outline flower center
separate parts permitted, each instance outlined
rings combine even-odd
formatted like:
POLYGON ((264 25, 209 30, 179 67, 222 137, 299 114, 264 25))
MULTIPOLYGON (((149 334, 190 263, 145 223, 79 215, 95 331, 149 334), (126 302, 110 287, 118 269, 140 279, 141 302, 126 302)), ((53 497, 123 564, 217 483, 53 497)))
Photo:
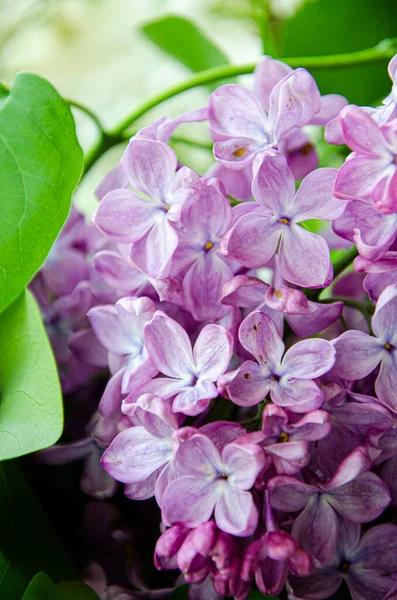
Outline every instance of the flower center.
POLYGON ((387 351, 391 352, 393 349, 393 345, 388 342, 387 341, 384 345, 384 347, 387 351))
POLYGON ((289 441, 289 435, 286 433, 284 432, 280 434, 277 441, 279 443, 285 443, 289 441))
POLYGON ((276 298, 281 299, 283 295, 281 290, 277 290, 275 293, 276 298))
POLYGON ((206 251, 210 250, 213 246, 213 243, 210 241, 208 241, 205 245, 204 247, 206 251))
POLYGON ((343 561, 340 567, 340 570, 343 572, 347 572, 349 570, 350 564, 347 560, 343 561))
POLYGON ((273 374, 270 378, 270 380, 277 382, 279 382, 280 378, 278 375, 273 374))
POLYGON ((290 220, 289 219, 285 217, 281 217, 279 220, 279 223, 288 225, 290 222, 290 220))
POLYGON ((237 158, 244 156, 247 152, 246 148, 244 147, 240 147, 242 148, 237 148, 233 153, 233 155, 237 158))
POLYGON ((227 480, 228 478, 228 474, 226 473, 219 473, 218 478, 219 479, 227 480))

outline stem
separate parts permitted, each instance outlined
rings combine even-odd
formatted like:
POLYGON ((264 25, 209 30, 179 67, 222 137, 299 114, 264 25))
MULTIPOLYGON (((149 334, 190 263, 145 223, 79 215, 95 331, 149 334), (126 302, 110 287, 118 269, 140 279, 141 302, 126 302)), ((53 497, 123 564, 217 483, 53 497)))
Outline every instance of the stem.
POLYGON ((340 258, 335 261, 334 265, 334 279, 340 275, 354 260, 358 256, 358 252, 356 246, 353 246, 345 252, 340 258))
POLYGON ((206 150, 212 153, 213 149, 213 145, 212 143, 208 143, 195 140, 191 140, 187 138, 175 136, 172 136, 170 142, 173 142, 182 144, 201 149, 206 150))
POLYGON ((374 311, 374 306, 371 302, 367 302, 363 301, 363 302, 358 301, 351 298, 341 297, 332 297, 330 298, 321 299, 319 303, 325 304, 329 304, 335 302, 343 302, 347 306, 354 308, 364 313, 365 312, 374 311))
POLYGON ((98 116, 90 109, 83 105, 78 102, 71 100, 67 100, 67 101, 70 106, 75 108, 89 116, 96 125, 100 133, 103 135, 105 132, 104 128, 98 116))

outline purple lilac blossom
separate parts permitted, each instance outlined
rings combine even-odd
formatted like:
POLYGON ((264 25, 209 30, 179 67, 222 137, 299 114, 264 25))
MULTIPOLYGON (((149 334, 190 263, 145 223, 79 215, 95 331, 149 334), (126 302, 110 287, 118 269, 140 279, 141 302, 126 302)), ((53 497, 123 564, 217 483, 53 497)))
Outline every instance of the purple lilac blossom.
POLYGON ((274 255, 278 249, 278 263, 281 276, 291 283, 308 287, 326 287, 332 280, 332 266, 326 241, 320 236, 311 233, 300 226, 300 222, 310 219, 332 220, 341 215, 347 202, 335 199, 332 190, 337 171, 333 169, 323 168, 309 174, 303 181, 298 191, 295 191, 295 181, 283 155, 275 151, 260 153, 255 159, 253 165, 253 195, 258 204, 258 212, 245 214, 236 222, 223 241, 223 248, 225 255, 250 268, 263 267, 274 255))
POLYGON ((252 360, 244 362, 233 375, 227 386, 227 391, 231 400, 240 406, 253 406, 264 400, 268 393, 275 404, 295 412, 307 412, 318 409, 323 401, 323 394, 314 380, 331 369, 335 360, 335 352, 330 342, 320 339, 312 339, 299 342, 290 348, 283 357, 285 346, 273 320, 264 313, 256 310, 244 320, 239 329, 239 340, 243 347, 255 357, 256 363, 252 360))

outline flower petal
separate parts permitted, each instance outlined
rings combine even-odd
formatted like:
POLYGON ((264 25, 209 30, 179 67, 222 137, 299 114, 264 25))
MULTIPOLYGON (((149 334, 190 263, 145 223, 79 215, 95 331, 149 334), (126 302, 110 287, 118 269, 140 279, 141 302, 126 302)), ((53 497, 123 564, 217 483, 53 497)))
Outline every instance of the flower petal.
POLYGON ((269 120, 273 127, 275 138, 278 142, 295 128, 299 128, 309 123, 315 113, 319 112, 321 105, 321 97, 316 83, 312 76, 304 69, 299 68, 286 75, 272 90, 270 97, 269 120))
POLYGON ((344 333, 332 342, 336 350, 336 357, 334 366, 332 370, 332 374, 345 380, 355 381, 364 377, 373 371, 383 357, 384 351, 383 345, 375 338, 361 331, 350 330, 344 333))
POLYGON ((229 397, 236 404, 240 406, 253 406, 264 400, 270 389, 270 382, 269 378, 260 366, 256 363, 252 361, 246 361, 241 365, 233 379, 228 384, 226 389, 229 397))
POLYGON ((335 361, 335 350, 331 343, 325 340, 320 339, 302 340, 295 344, 287 351, 283 360, 281 375, 285 375, 289 378, 308 379, 314 379, 328 372, 332 367, 335 361))
POLYGON ((103 346, 111 352, 117 355, 122 355, 129 354, 134 348, 134 342, 129 333, 123 326, 120 320, 115 307, 112 305, 95 306, 89 310, 87 314, 95 334, 103 346))
POLYGON ((361 523, 369 522, 376 519, 390 503, 391 500, 389 491, 387 487, 378 476, 371 472, 366 472, 346 484, 330 490, 327 494, 327 501, 344 517, 352 522, 361 523))
POLYGON ((175 321, 162 312, 158 310, 151 321, 145 325, 144 332, 144 340, 146 348, 151 359, 160 372, 170 377, 179 378, 194 373, 194 365, 192 352, 189 337, 184 329, 175 321))
POLYGON ((264 207, 269 207, 277 216, 283 216, 292 203, 295 193, 295 180, 288 166, 287 160, 285 156, 279 152, 274 150, 269 150, 256 156, 253 163, 253 173, 252 190, 255 200, 264 207))
POLYGON ((267 365, 265 369, 275 369, 279 366, 284 349, 284 344, 274 321, 267 315, 260 311, 254 311, 248 315, 239 328, 239 340, 243 347, 255 357, 259 364, 263 366, 267 365))
POLYGON ((344 107, 339 116, 343 131, 345 142, 351 149, 360 154, 371 157, 376 156, 382 156, 385 146, 385 139, 379 126, 373 118, 363 109, 353 105, 344 107))
POLYGON ((321 564, 326 565, 332 560, 336 550, 338 531, 338 524, 336 515, 333 509, 328 503, 326 498, 320 495, 315 495, 309 501, 303 512, 298 516, 293 525, 292 531, 292 535, 299 543, 302 548, 308 552, 321 564))
POLYGON ((330 259, 329 248, 325 240, 321 236, 313 234, 296 224, 292 223, 286 227, 282 233, 279 254, 279 266, 281 275, 288 281, 294 284, 306 287, 326 287, 331 283, 333 274, 332 265, 330 259))
POLYGON ((338 171, 332 168, 320 168, 307 175, 301 184, 290 209, 290 216, 298 222, 310 219, 319 219, 327 221, 332 221, 342 214, 346 206, 346 201, 338 200, 333 194, 333 188, 338 171))
POLYGON ((194 346, 193 355, 196 364, 198 376, 215 382, 226 370, 229 364, 233 350, 233 337, 225 328, 214 324, 209 324, 204 327, 200 333, 194 346))
POLYGON ((215 511, 215 521, 219 528, 227 533, 240 537, 247 537, 253 534, 258 524, 258 512, 253 501, 252 495, 248 492, 235 488, 226 484, 224 488, 223 493, 216 504, 215 511))
POLYGON ((130 142, 121 160, 122 169, 127 173, 131 186, 151 198, 162 201, 167 205, 167 193, 171 187, 172 181, 177 165, 177 159, 174 151, 166 144, 156 140, 134 137, 130 142))
POLYGON ((168 276, 171 266, 171 261, 178 244, 178 237, 176 232, 169 221, 165 212, 158 210, 155 215, 153 221, 153 225, 148 232, 131 246, 130 257, 135 265, 150 277, 157 278, 164 278, 168 276))
POLYGON ((265 265, 272 257, 276 250, 281 233, 281 225, 272 217, 261 212, 244 214, 236 223, 224 239, 222 243, 222 253, 249 268, 256 268, 265 265))
POLYGON ((119 189, 110 192, 103 198, 93 216, 92 221, 104 235, 117 242, 122 243, 129 243, 138 240, 145 235, 145 234, 152 225, 157 209, 153 204, 140 198, 130 190, 126 189, 119 189))
POLYGON ((169 439, 159 438, 155 438, 142 427, 133 427, 120 432, 103 455, 101 462, 106 472, 119 481, 126 483, 133 483, 143 481, 159 468, 166 464, 172 457, 171 442, 169 439))
POLYGON ((183 476, 171 482, 167 487, 162 498, 162 515, 164 523, 168 525, 176 524, 182 524, 187 527, 193 528, 209 520, 213 512, 221 491, 218 484, 207 478, 196 478, 192 476, 183 476))

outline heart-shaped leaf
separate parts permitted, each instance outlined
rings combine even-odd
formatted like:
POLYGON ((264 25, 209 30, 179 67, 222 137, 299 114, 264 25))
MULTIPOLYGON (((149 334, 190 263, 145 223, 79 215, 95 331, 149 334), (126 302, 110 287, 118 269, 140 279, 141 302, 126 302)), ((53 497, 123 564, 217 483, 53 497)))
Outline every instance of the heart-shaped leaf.
POLYGON ((0 460, 16 457, 47 447, 55 443, 61 434, 63 422, 62 397, 55 362, 36 302, 30 292, 26 291, 0 315, 0 460))
POLYGON ((45 259, 69 212, 72 193, 79 180, 83 163, 82 151, 77 140, 74 121, 68 104, 47 81, 38 76, 27 73, 20 73, 14 77, 9 93, 2 86, 0 90, 0 305, 0 312, 18 296, 45 259))
POLYGON ((75 581, 61 583, 57 587, 45 573, 40 572, 31 581, 23 596, 22 600, 95 600, 98 598, 94 591, 83 583, 75 581))

